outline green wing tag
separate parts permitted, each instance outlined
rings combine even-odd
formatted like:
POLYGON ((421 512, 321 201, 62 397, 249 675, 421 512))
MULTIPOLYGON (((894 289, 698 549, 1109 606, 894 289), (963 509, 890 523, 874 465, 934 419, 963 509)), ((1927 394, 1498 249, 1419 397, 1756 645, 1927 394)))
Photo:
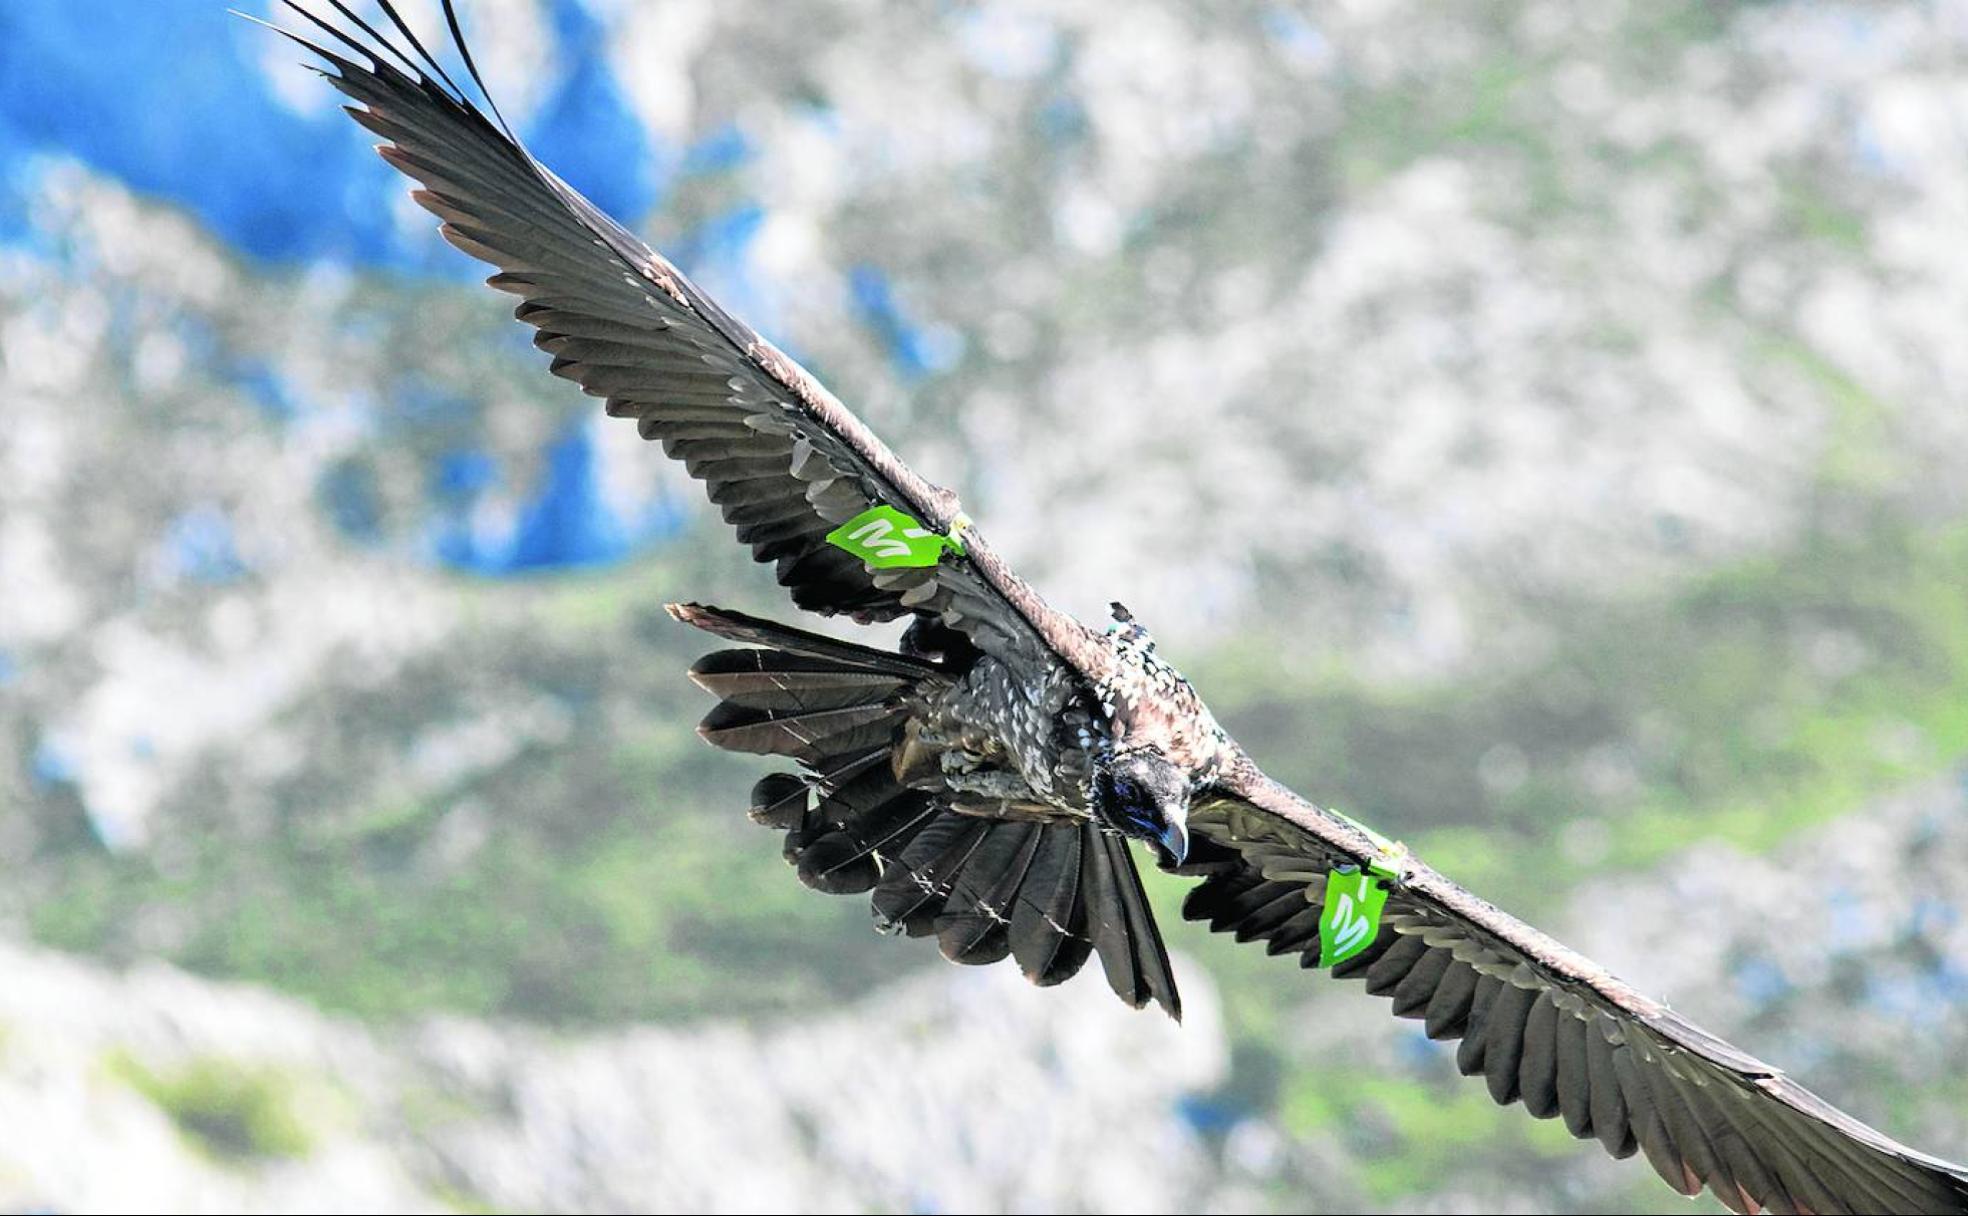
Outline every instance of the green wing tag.
POLYGON ((1383 881, 1365 870, 1336 870, 1329 872, 1319 927, 1320 947, 1319 967, 1330 967, 1353 957, 1371 945, 1378 935, 1381 915, 1388 893, 1383 881))
POLYGON ((825 539, 831 544, 859 558, 874 569, 936 566, 945 550, 962 556, 965 548, 960 540, 933 532, 908 514, 884 503, 861 513, 827 533, 825 539))

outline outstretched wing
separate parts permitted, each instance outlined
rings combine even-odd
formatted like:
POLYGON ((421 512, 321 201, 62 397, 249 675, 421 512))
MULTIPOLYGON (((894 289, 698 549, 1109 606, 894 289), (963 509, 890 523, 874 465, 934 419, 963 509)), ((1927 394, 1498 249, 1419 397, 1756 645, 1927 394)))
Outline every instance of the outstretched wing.
MULTIPOLYGON (((324 0, 338 21, 286 0, 316 36, 280 31, 324 59, 355 120, 384 139, 381 156, 422 186, 411 197, 442 220, 440 231, 456 247, 498 268, 489 285, 522 297, 515 316, 531 325, 552 366, 684 463, 759 562, 770 562, 800 608, 872 622, 914 613, 959 630, 1034 688, 1044 686, 1058 663, 1097 680, 1108 657, 1074 618, 1054 611, 1009 570, 961 515, 955 496, 920 479, 804 369, 700 292, 685 275, 546 169, 519 144, 493 106, 488 117, 422 45, 389 0, 377 0, 391 35, 338 0, 324 0), (828 537, 876 508, 888 508, 887 552, 864 546, 868 561, 828 537), (914 525, 927 555, 892 564, 914 525)), ((1150 999, 1180 1011, 1169 965, 1125 842, 1087 826, 1057 828, 963 817, 886 776, 897 711, 878 682, 865 703, 851 697, 868 682, 832 672, 822 711, 785 689, 742 690, 707 721, 706 738, 723 747, 790 755, 814 771, 810 782, 794 781, 800 810, 778 776, 769 821, 789 829, 787 854, 811 885, 836 892, 881 877, 875 904, 884 924, 914 934, 935 932, 953 960, 984 963, 1012 951, 1036 982, 1058 983, 1096 951, 1116 991, 1137 1007, 1150 999)), ((685 619, 726 636, 800 651, 823 641, 780 626, 736 625, 734 615, 691 609, 685 619)), ((449 0, 442 7, 466 77, 486 95, 449 0)), ((874 652, 836 642, 833 653, 865 656, 874 652)))
MULTIPOLYGON (((382 139, 381 156, 420 185, 412 198, 443 221, 440 231, 453 245, 499 269, 487 283, 521 298, 515 316, 536 328, 535 344, 552 356, 551 371, 576 383, 684 463, 759 562, 769 562, 800 608, 868 621, 925 613, 968 633, 980 648, 1026 671, 1058 660, 1085 667, 1103 660, 1078 621, 1054 611, 1009 570, 959 512, 956 496, 918 477, 809 373, 698 290, 685 275, 536 161, 508 131, 494 106, 488 118, 423 47, 388 0, 378 0, 394 36, 380 31, 339 0, 326 0, 337 21, 285 0, 311 27, 309 38, 282 30, 333 68, 322 74, 356 103, 347 112, 382 139), (875 565, 827 539, 830 532, 877 507, 892 507, 891 531, 920 524, 933 565, 875 565)), ((485 94, 448 0, 443 9, 468 77, 485 94)))
MULTIPOLYGON (((1481 1075, 1498 1104, 1520 1102, 1536 1118, 1561 1118, 1574 1137, 1595 1138, 1616 1158, 1640 1152, 1671 1187, 1690 1196, 1706 1186, 1736 1212, 1968 1212, 1968 1170, 1912 1150, 1834 1108, 1772 1067, 1704 1031, 1577 954, 1409 858, 1382 911, 1378 938, 1365 951, 1333 966, 1334 977, 1363 979, 1370 993, 1392 998, 1394 1015, 1422 1020, 1431 1039, 1460 1039, 1456 1061, 1464 1075, 1481 1075)), ((1245 763, 1225 783, 1227 791, 1192 808, 1189 824, 1195 848, 1183 872, 1205 878, 1187 897, 1183 914, 1243 940, 1263 940, 1273 954, 1300 953, 1307 967, 1318 963, 1320 917, 1329 871, 1376 859, 1377 844, 1349 823, 1307 803, 1245 763)))

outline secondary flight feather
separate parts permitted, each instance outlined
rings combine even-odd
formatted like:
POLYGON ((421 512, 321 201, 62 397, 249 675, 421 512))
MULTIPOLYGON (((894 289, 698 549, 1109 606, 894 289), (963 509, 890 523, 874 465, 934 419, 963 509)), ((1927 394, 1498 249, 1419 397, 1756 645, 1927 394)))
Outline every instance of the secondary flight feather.
POLYGON ((1492 1094, 1623 1157, 1640 1153, 1670 1186, 1748 1212, 1968 1212, 1968 1171, 1892 1141, 1344 817, 1315 806, 1264 775, 1123 608, 1100 630, 1053 609, 1005 565, 950 492, 920 479, 819 382, 529 155, 498 114, 472 61, 450 0, 442 5, 467 92, 386 0, 372 22, 338 0, 318 0, 286 34, 319 56, 331 81, 453 245, 497 269, 489 284, 513 295, 553 373, 575 382, 702 480, 717 511, 803 610, 865 622, 910 620, 897 650, 871 648, 710 606, 671 605, 676 618, 736 644, 699 660, 689 675, 719 700, 699 730, 715 746, 789 759, 797 770, 764 777, 752 791, 750 817, 777 830, 802 882, 826 892, 869 895, 878 928, 935 939, 946 958, 975 965, 1009 958, 1038 985, 1062 982, 1094 959, 1123 1001, 1180 1012, 1178 990, 1138 873, 1136 841, 1160 867, 1195 878, 1183 915, 1364 985, 1435 1038, 1459 1040, 1456 1064, 1492 1094))

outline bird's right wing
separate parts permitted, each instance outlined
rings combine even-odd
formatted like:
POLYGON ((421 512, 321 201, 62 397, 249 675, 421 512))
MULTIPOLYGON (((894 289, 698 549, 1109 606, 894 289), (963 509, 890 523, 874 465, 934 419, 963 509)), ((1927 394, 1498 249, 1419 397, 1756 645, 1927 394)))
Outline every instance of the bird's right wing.
MULTIPOLYGON (((393 35, 364 20, 341 0, 326 0, 337 21, 288 0, 286 6, 310 24, 313 39, 280 29, 330 65, 322 75, 356 103, 347 112, 385 142, 377 149, 389 163, 422 186, 411 197, 442 220, 441 232, 453 245, 499 270, 487 282, 522 299, 514 315, 536 329, 535 344, 552 356, 551 370, 605 401, 608 414, 635 419, 642 435, 685 464, 757 561, 770 563, 798 607, 878 621, 913 613, 934 617, 1036 681, 1055 663, 1067 663, 1097 678, 1105 655, 1076 620, 1053 609, 1009 569, 959 511, 956 496, 920 478, 812 375, 697 289, 683 273, 540 164, 493 114, 488 117, 423 46, 389 0, 377 0, 393 35)), ((469 78, 484 95, 450 0, 441 5, 469 78)))
POLYGON ((1205 878, 1185 900, 1185 916, 1317 966, 1328 877, 1336 867, 1399 866, 1401 879, 1390 884, 1376 937, 1364 951, 1332 966, 1334 977, 1364 980, 1369 993, 1392 997, 1394 1015, 1422 1020, 1431 1039, 1460 1039, 1455 1062, 1465 1075, 1481 1075, 1498 1104, 1520 1102, 1536 1118, 1560 1117, 1576 1138, 1596 1138, 1617 1158, 1640 1152, 1671 1187, 1692 1196, 1706 1186, 1735 1212, 1968 1213, 1968 1170, 1908 1148, 1838 1110, 1780 1072, 1693 1024, 1534 928, 1508 915, 1410 857, 1393 856, 1349 821, 1309 804, 1245 762, 1212 794, 1192 808, 1189 825, 1195 848, 1183 872, 1205 878))
MULTIPOLYGON (((919 477, 809 373, 706 296, 672 263, 634 237, 533 158, 492 111, 485 114, 419 41, 390 0, 377 0, 383 19, 372 25, 341 0, 322 0, 333 21, 291 0, 286 5, 312 26, 312 39, 280 30, 328 63, 327 79, 356 103, 347 112, 385 142, 378 152, 420 186, 411 197, 439 218, 446 240, 499 270, 488 283, 522 298, 515 315, 533 327, 554 373, 575 382, 685 465, 758 562, 769 562, 798 607, 868 621, 918 614, 960 631, 1030 688, 1045 687, 1063 668, 1097 684, 1112 657, 1077 620, 1052 608, 1011 571, 957 509, 956 497, 919 477)), ((1137 1007, 1152 999, 1177 1015, 1180 999, 1127 843, 1089 825, 996 824, 953 814, 924 820, 906 842, 894 835, 854 839, 851 862, 879 861, 888 884, 875 897, 884 920, 913 933, 937 932, 952 958, 981 963, 1010 951, 1037 983, 1058 983, 1096 951, 1116 993, 1137 1007)), ((871 754, 865 723, 835 736, 798 737, 819 729, 794 698, 716 710, 705 736, 720 746, 790 755, 813 767, 820 794, 835 795, 828 762, 850 758, 827 750, 858 742, 857 762, 871 754)), ((687 606, 680 619, 751 645, 814 647, 812 636, 687 606)), ((832 815, 830 846, 863 826, 864 813, 915 806, 918 792, 883 787, 880 807, 820 797, 800 814, 832 815)), ((450 0, 441 5, 466 76, 484 94, 450 0)), ((823 823, 789 822, 788 856, 798 861, 823 823)), ((836 873, 803 874, 830 890, 869 869, 841 859, 836 873)), ((824 715, 836 727, 853 712, 824 715)))

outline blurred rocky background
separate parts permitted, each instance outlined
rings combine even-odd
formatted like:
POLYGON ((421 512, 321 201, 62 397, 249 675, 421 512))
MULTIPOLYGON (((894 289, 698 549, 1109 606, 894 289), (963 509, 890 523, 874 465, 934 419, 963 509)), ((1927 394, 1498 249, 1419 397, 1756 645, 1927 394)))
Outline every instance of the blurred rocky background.
MULTIPOLYGON (((1968 1146, 1968 374, 1968 6, 1962 0, 1294 3, 1050 0, 479 0, 463 5, 482 68, 535 151, 821 375, 929 477, 949 485, 1025 574, 1083 616, 1125 599, 1274 773, 1371 823, 1900 1138, 1960 1160, 1968 1146)), ((1095 978, 1040 994, 1000 968, 963 972, 869 931, 865 905, 804 892, 740 809, 756 767, 710 752, 688 729, 706 705, 680 671, 705 646, 660 613, 676 597, 786 614, 680 472, 557 380, 290 48, 205 0, 10 0, 0 10, 0 1118, 0 1210, 1687 1210, 1639 1162, 1613 1163, 1454 1079, 1451 1057, 1375 1001, 1176 922, 1180 883, 1155 889, 1193 1011, 1184 1027, 1118 1007, 1095 978)), ((435 3, 403 5, 435 37, 435 3)))

